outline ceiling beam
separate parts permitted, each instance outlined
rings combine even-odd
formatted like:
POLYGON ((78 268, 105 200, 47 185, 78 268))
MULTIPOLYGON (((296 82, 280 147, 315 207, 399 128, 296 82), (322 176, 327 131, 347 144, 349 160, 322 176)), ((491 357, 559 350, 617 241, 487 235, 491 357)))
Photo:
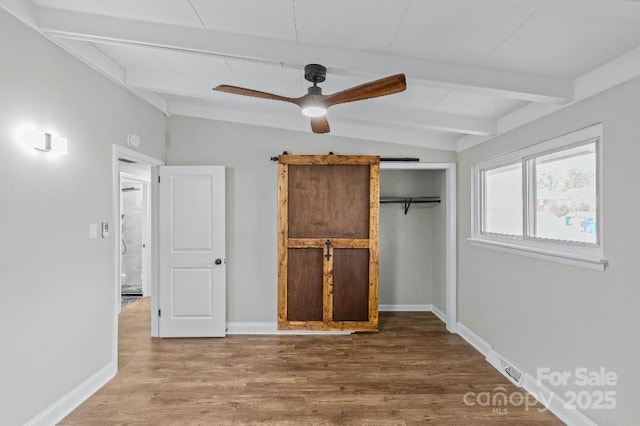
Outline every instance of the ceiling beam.
POLYGON ((125 69, 92 44, 70 39, 61 39, 55 41, 60 45, 74 55, 109 77, 119 83, 125 86, 125 69))
MULTIPOLYGON (((357 108, 351 108, 351 105, 337 105, 331 108, 331 114, 344 120, 374 123, 383 123, 414 128, 415 130, 427 129, 451 132, 470 135, 491 136, 495 135, 497 128, 497 121, 493 120, 433 111, 385 106, 371 102, 359 102, 357 108)), ((264 106, 264 115, 270 115, 282 111, 291 111, 297 115, 296 106, 270 101, 242 98, 242 102, 237 96, 211 91, 211 79, 200 80, 189 77, 171 76, 158 73, 138 72, 130 70, 126 72, 125 84, 133 88, 160 93, 210 100, 212 104, 220 107, 231 106, 253 111, 264 106)))
POLYGON ((252 61, 297 69, 302 69, 306 63, 323 63, 332 74, 381 76, 404 72, 410 84, 487 94, 521 100, 548 103, 566 103, 573 99, 573 85, 571 79, 524 73, 475 66, 451 64, 387 54, 301 43, 294 41, 261 37, 115 18, 41 7, 39 15, 40 29, 51 36, 101 43, 168 49, 211 55, 228 59, 252 61))
POLYGON ((39 8, 32 1, 16 0, 2 0, 0 8, 1 7, 32 28, 38 28, 37 23, 38 22, 39 8))
MULTIPOLYGON (((377 123, 368 123, 364 127, 362 124, 343 120, 338 117, 330 117, 331 130, 330 135, 335 136, 384 142, 389 143, 452 151, 456 150, 455 138, 435 135, 417 131, 414 129, 377 123)), ((311 134, 309 119, 299 114, 292 116, 279 116, 267 115, 254 111, 239 110, 231 108, 221 108, 216 106, 196 104, 190 99, 169 101, 169 113, 173 115, 181 115, 230 122, 299 131, 311 134)), ((322 134, 312 135, 319 139, 327 136, 322 134)))
POLYGON ((364 122, 386 123, 394 125, 443 131, 465 135, 494 136, 497 130, 497 120, 487 119, 432 111, 375 105, 366 102, 362 102, 347 111, 341 111, 341 106, 337 105, 333 107, 331 112, 335 117, 339 114, 346 119, 364 122))
POLYGON ((92 44, 70 39, 55 40, 64 48, 101 73, 112 79, 117 83, 131 90, 138 96, 145 100, 165 114, 167 114, 167 104, 161 97, 154 93, 127 86, 125 79, 125 69, 115 62, 92 44))

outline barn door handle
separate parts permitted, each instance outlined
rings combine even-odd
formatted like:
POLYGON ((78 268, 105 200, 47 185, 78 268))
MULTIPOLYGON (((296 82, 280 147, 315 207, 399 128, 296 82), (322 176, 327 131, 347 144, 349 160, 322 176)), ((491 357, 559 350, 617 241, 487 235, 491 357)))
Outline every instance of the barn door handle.
POLYGON ((331 257, 331 249, 332 245, 331 240, 326 240, 326 242, 324 243, 326 247, 326 252, 325 257, 327 261, 329 261, 331 257))

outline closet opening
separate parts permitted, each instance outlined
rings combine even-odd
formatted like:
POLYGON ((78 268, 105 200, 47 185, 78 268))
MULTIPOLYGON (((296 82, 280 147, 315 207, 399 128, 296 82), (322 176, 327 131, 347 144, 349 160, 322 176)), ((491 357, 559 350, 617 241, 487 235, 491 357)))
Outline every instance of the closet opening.
POLYGON ((405 163, 382 163, 380 177, 380 207, 379 222, 380 228, 379 247, 379 311, 430 311, 446 323, 449 331, 455 332, 455 242, 455 164, 405 163))

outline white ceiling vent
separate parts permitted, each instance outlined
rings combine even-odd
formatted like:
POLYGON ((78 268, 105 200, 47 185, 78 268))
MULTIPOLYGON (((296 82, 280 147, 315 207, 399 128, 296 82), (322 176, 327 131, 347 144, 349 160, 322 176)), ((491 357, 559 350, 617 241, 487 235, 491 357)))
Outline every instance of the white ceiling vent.
POLYGON ((504 358, 492 349, 488 353, 486 360, 492 365, 500 372, 509 380, 517 386, 521 387, 524 379, 524 373, 520 369, 516 367, 510 362, 504 358))

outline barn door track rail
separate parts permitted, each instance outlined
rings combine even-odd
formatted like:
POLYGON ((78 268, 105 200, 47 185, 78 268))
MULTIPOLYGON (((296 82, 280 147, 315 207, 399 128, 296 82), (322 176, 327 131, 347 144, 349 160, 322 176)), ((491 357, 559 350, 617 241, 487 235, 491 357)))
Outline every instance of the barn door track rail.
MULTIPOLYGON (((419 162, 420 160, 419 158, 401 157, 381 157, 379 162, 419 162)), ((278 162, 279 158, 279 156, 273 156, 269 158, 273 162, 278 162)), ((290 154, 286 151, 282 151, 284 152, 280 155, 288 155, 290 154)), ((337 155, 333 152, 329 152, 328 155, 337 155)))

